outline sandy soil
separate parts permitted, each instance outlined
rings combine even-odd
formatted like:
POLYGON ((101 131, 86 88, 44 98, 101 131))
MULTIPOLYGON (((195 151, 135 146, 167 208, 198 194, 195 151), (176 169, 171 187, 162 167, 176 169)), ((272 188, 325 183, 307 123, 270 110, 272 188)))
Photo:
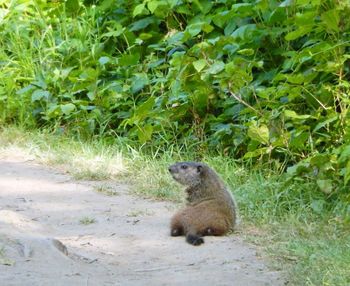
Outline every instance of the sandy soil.
POLYGON ((257 256, 254 247, 245 243, 236 234, 224 237, 205 237, 205 245, 196 247, 187 244, 183 237, 173 238, 169 236, 169 221, 171 216, 179 206, 169 203, 141 199, 128 194, 128 186, 107 182, 78 182, 54 170, 31 162, 0 156, 0 286, 78 285, 192 285, 284 285, 281 273, 269 270, 264 262, 257 256), (105 191, 107 185, 116 195, 110 196, 96 191, 101 183, 105 191), (95 220, 90 224, 81 224, 81 221, 95 220))

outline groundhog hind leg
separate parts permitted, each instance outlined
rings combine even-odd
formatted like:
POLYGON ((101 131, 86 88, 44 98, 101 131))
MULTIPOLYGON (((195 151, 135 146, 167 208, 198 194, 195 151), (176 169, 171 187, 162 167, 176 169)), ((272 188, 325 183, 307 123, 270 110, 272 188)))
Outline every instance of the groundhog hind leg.
POLYGON ((180 236, 184 234, 183 222, 182 221, 182 216, 181 212, 177 212, 179 213, 175 214, 171 220, 171 227, 170 225, 171 233, 170 231, 171 236, 180 236))
POLYGON ((202 236, 209 235, 219 236, 223 235, 228 232, 230 228, 230 224, 227 218, 227 215, 219 210, 220 206, 215 203, 211 202, 203 202, 203 203, 194 207, 192 211, 192 215, 196 218, 194 221, 195 228, 198 234, 202 236))
POLYGON ((195 220, 192 211, 193 213, 193 208, 186 208, 182 210, 175 214, 171 220, 171 226, 170 224, 171 232, 171 236, 179 236, 185 234, 186 236, 186 241, 191 244, 194 245, 199 245, 203 243, 204 243, 204 241, 197 229, 197 224, 195 220))

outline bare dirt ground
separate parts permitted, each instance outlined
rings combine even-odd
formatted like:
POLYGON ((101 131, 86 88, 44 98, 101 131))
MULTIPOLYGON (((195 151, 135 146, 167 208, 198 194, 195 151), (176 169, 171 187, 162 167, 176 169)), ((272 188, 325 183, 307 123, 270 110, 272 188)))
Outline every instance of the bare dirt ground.
POLYGON ((268 269, 266 265, 257 255, 254 247, 243 242, 237 234, 224 237, 205 237, 205 244, 196 248, 186 243, 184 237, 173 238, 169 236, 169 225, 170 217, 179 206, 170 203, 142 199, 128 194, 128 186, 118 185, 114 182, 78 182, 52 169, 24 160, 0 156, 0 286, 71 285, 75 286, 100 285, 202 285, 284 285, 282 274, 268 269), (106 183, 117 195, 109 196, 95 190, 106 189, 106 183))

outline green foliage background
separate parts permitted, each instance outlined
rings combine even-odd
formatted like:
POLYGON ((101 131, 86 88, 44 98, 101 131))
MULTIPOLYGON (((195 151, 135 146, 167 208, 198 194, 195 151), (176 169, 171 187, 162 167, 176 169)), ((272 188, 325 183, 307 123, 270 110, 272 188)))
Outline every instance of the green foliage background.
POLYGON ((87 0, 48 1, 0 0, 0 122, 4 124, 18 123, 31 127, 51 126, 61 133, 68 129, 84 136, 98 135, 111 136, 120 135, 142 144, 156 146, 185 145, 200 151, 215 150, 237 159, 266 163, 281 171, 287 170, 288 177, 311 182, 329 198, 341 199, 341 207, 349 213, 350 149, 349 119, 350 33, 350 2, 346 0, 288 0, 284 1, 256 0, 237 1, 227 0, 103 0, 99 1, 87 0))

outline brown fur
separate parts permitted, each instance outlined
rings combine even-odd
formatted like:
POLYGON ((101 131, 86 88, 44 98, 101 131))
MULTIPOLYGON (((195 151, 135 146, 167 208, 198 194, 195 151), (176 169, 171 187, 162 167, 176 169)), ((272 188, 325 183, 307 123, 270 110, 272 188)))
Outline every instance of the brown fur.
POLYGON ((222 235, 233 229, 236 222, 237 211, 235 202, 232 196, 228 191, 223 182, 215 172, 210 167, 203 163, 191 162, 181 162, 170 166, 169 171, 175 180, 181 184, 186 185, 187 199, 187 206, 175 214, 171 221, 171 236, 185 235, 188 243, 195 245, 201 245, 204 241, 202 236, 207 235, 222 235))

